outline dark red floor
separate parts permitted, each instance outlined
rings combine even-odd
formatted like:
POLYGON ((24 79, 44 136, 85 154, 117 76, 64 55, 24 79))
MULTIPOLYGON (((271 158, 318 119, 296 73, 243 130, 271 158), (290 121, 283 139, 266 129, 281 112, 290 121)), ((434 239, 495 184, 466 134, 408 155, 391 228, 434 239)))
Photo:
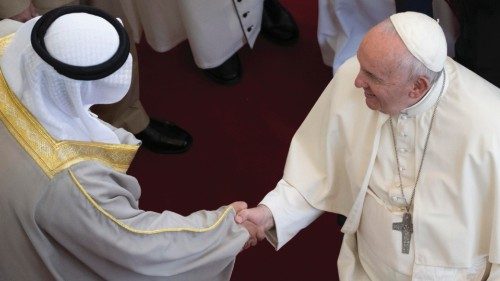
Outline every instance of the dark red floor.
MULTIPOLYGON (((167 53, 156 53, 144 42, 138 47, 141 70, 141 99, 149 114, 154 117, 175 122, 190 132, 194 138, 194 145, 187 153, 179 155, 157 155, 141 149, 129 172, 138 178, 142 186, 141 208, 149 210, 160 211, 166 209, 186 215, 200 209, 214 209, 237 200, 243 200, 254 206, 272 188, 281 177, 290 140, 296 130, 331 78, 331 69, 323 64, 316 37, 317 17, 317 1, 282 0, 295 17, 301 31, 299 43, 290 47, 280 47, 259 37, 253 50, 245 46, 239 53, 244 72, 242 81, 236 86, 221 86, 209 80, 194 65, 187 41, 167 53)), ((325 214, 308 228, 302 232, 281 250, 277 252, 265 241, 253 248, 241 253, 237 260, 232 280, 337 280, 336 261, 341 240, 341 234, 335 222, 335 215, 325 214)))

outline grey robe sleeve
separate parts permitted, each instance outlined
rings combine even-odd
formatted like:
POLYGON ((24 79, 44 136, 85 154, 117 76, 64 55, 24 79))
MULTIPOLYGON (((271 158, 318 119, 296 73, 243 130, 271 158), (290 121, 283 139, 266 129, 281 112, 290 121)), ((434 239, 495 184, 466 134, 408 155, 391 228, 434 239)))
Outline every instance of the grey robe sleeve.
POLYGON ((38 204, 35 218, 41 230, 47 233, 48 239, 54 240, 54 255, 50 262, 57 272, 63 274, 62 279, 69 280, 81 271, 88 271, 107 280, 229 280, 237 253, 241 250, 249 235, 244 228, 234 223, 234 209, 223 207, 215 211, 199 211, 185 217, 169 211, 159 213, 142 211, 138 207, 140 189, 136 179, 92 162, 87 161, 76 165, 69 170, 62 172, 53 179, 55 185, 47 191, 38 204))

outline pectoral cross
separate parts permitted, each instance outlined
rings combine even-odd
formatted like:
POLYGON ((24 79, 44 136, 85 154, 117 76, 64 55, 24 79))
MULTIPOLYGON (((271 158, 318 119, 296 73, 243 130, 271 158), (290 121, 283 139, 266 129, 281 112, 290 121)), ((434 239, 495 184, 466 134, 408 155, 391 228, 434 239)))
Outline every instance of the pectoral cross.
POLYGON ((392 229, 397 231, 401 231, 402 235, 402 253, 407 254, 409 254, 410 243, 411 241, 411 236, 413 232, 413 227, 411 214, 409 212, 405 212, 403 216, 402 222, 394 223, 393 224, 392 229))

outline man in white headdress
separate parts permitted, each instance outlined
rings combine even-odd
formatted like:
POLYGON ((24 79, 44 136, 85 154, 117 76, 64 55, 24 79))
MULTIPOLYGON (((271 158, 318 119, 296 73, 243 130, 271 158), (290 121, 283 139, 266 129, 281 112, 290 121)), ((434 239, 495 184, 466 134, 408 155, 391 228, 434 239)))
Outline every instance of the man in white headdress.
MULTIPOLYGON (((139 83, 139 69, 137 61, 137 54, 135 45, 131 40, 131 52, 134 60, 133 67, 132 83, 126 96, 122 99, 114 104, 102 105, 97 105, 92 108, 92 111, 98 114, 101 119, 106 121, 116 127, 121 127, 134 134, 137 138, 141 139, 143 146, 155 152, 168 154, 185 152, 190 148, 192 141, 191 135, 182 128, 171 122, 162 121, 149 117, 140 100, 139 83)), ((81 3, 83 4, 90 1, 68 0, 0 0, 0 18, 16 20, 20 22, 24 22, 40 14, 61 6, 81 3)), ((15 32, 14 25, 3 20, 0 24, 0 30, 15 32)), ((123 15, 116 15, 116 17, 123 17, 123 15)))
POLYGON ((370 30, 364 38, 357 53, 340 68, 292 139, 283 178, 256 208, 241 211, 236 218, 238 222, 249 220, 260 225, 259 239, 265 236, 278 250, 325 211, 343 214, 348 218, 342 229, 344 236, 338 263, 340 280, 500 280, 500 121, 500 90, 485 80, 446 56, 446 43, 442 29, 434 19, 419 13, 407 12, 393 15, 370 30))
POLYGON ((0 167, 0 280, 229 280, 235 257, 250 237, 248 231, 234 222, 234 212, 245 207, 244 202, 237 202, 214 211, 198 211, 186 217, 167 211, 160 213, 142 211, 138 206, 141 191, 137 179, 125 174, 139 146, 139 141, 125 130, 115 128, 97 118, 89 109, 91 105, 113 103, 124 97, 131 83, 132 62, 126 33, 119 21, 96 9, 74 6, 57 9, 24 23, 15 34, 0 38, 0 153, 2 160, 0 167))

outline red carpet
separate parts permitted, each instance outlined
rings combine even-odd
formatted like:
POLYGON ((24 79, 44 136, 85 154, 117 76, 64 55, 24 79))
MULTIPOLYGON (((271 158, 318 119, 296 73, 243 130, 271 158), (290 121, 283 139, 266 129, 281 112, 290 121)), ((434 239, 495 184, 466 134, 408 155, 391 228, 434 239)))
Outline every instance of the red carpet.
MULTIPOLYGON (((139 47, 142 101, 150 116, 175 122, 190 132, 194 138, 194 145, 187 153, 179 155, 157 155, 141 149, 134 162, 129 173, 137 177, 142 187, 141 208, 148 210, 161 211, 166 209, 186 215, 200 209, 214 209, 238 200, 243 200, 253 207, 281 178, 290 141, 294 133, 331 78, 331 69, 323 64, 316 37, 317 19, 317 1, 282 0, 295 17, 301 31, 299 43, 290 47, 280 47, 259 37, 252 51, 247 46, 239 52, 244 71, 242 81, 234 86, 221 86, 209 80, 194 65, 187 41, 167 53, 156 53, 144 41, 139 47)), ((335 222, 335 215, 325 214, 277 253, 266 241, 238 255, 232 280, 337 280, 336 262, 342 236, 335 222)))

